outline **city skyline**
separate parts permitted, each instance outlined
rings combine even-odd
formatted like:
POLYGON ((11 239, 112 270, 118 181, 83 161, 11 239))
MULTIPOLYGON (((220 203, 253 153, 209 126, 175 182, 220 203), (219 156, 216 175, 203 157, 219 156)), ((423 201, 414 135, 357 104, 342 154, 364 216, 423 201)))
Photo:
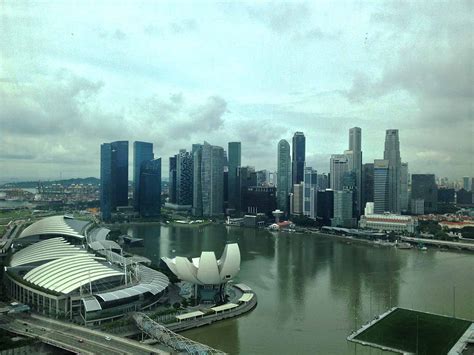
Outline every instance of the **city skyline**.
POLYGON ((231 141, 242 141, 242 164, 275 171, 274 147, 280 139, 289 140, 294 132, 303 131, 306 137, 306 163, 318 171, 328 171, 329 156, 347 148, 347 129, 357 126, 363 129, 363 163, 382 158, 385 129, 400 129, 401 155, 412 173, 428 173, 455 178, 472 175, 472 56, 473 50, 470 32, 457 29, 472 28, 472 9, 466 1, 448 3, 387 3, 382 7, 367 3, 236 3, 187 5, 168 3, 123 3, 113 6, 114 16, 109 16, 111 4, 96 4, 93 11, 86 5, 70 3, 6 4, 2 9, 2 38, 4 45, 0 75, 1 178, 49 178, 97 176, 99 153, 96 147, 102 141, 146 141, 155 144, 155 156, 168 157, 195 142, 209 141, 224 148, 231 141))

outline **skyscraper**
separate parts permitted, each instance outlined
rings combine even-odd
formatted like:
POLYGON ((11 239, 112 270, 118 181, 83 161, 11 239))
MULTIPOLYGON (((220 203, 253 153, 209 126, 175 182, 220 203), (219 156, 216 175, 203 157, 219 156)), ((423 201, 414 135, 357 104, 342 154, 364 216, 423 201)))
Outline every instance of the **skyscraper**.
POLYGON ((237 191, 236 198, 236 209, 241 212, 246 212, 245 205, 246 205, 245 196, 245 191, 248 187, 257 186, 257 175, 254 168, 247 166, 237 167, 236 187, 237 191))
POLYGON ((160 215, 161 209, 161 158, 153 160, 149 160, 142 162, 140 170, 139 183, 138 210, 141 217, 156 217, 160 215))
POLYGON ((389 178, 388 184, 389 188, 388 195, 388 211, 395 213, 400 213, 401 210, 400 205, 401 179, 401 163, 399 143, 399 133, 397 129, 390 129, 386 131, 384 155, 384 160, 388 160, 389 170, 389 178))
POLYGON ((169 180, 168 184, 169 194, 169 202, 173 204, 177 203, 176 202, 177 184, 177 158, 178 157, 174 156, 173 157, 169 157, 169 180))
POLYGON ((305 153, 305 137, 303 132, 295 132, 292 142, 292 185, 301 183, 304 179, 305 153))
POLYGON ((373 195, 374 203, 374 213, 379 214, 389 211, 389 174, 390 168, 389 161, 385 160, 374 160, 374 165, 373 169, 374 175, 374 191, 373 195))
POLYGON ((110 143, 105 143, 101 145, 101 184, 100 188, 101 206, 101 214, 103 219, 107 221, 111 219, 111 214, 117 206, 128 206, 128 141, 117 141, 110 143))
POLYGON ((408 188, 408 163, 405 162, 401 164, 401 180, 400 201, 400 205, 401 211, 407 212, 409 203, 408 188))
POLYGON ((141 164, 145 161, 154 160, 153 148, 153 144, 147 142, 135 141, 133 144, 133 194, 134 206, 137 211, 138 207, 138 201, 140 184, 139 184, 141 164))
POLYGON ((324 225, 331 225, 331 220, 334 216, 334 191, 330 189, 325 189, 327 190, 317 192, 317 215, 318 217, 324 225))
POLYGON ((193 164, 193 206, 192 211, 194 216, 203 216, 202 193, 202 178, 201 174, 202 166, 202 154, 203 146, 200 144, 192 144, 193 164))
POLYGON ((331 225, 337 227, 353 227, 355 224, 355 220, 353 217, 353 192, 349 190, 343 190, 341 191, 334 191, 334 212, 333 217, 331 220, 331 225))
POLYGON ((336 191, 343 189, 343 179, 344 173, 348 172, 348 154, 333 154, 330 159, 330 188, 336 191))
POLYGON ((214 146, 204 141, 202 148, 201 177, 202 191, 202 205, 203 215, 208 216, 223 216, 224 200, 224 151, 222 147, 214 146))
POLYGON ((361 128, 357 127, 354 127, 349 130, 349 150, 353 152, 353 160, 351 170, 355 172, 356 178, 356 189, 354 192, 356 199, 354 205, 356 209, 355 213, 357 217, 361 215, 364 207, 362 205, 362 162, 361 139, 361 128))
POLYGON ((362 205, 364 210, 367 202, 374 202, 374 163, 367 163, 363 165, 362 174, 362 205))
POLYGON ((299 184, 295 184, 293 187, 293 191, 292 198, 293 198, 292 205, 293 211, 292 209, 291 214, 296 215, 302 215, 303 213, 303 183, 299 184))
POLYGON ((288 198, 290 192, 291 178, 291 168, 290 145, 286 140, 283 139, 278 142, 277 167, 277 200, 278 208, 286 213, 290 212, 289 211, 288 198))
POLYGON ((303 214, 308 217, 312 218, 316 218, 316 210, 317 188, 317 184, 318 176, 317 171, 310 167, 305 167, 304 172, 304 180, 303 203, 303 214))
POLYGON ((237 208, 237 193, 238 195, 236 179, 237 175, 237 168, 241 166, 241 142, 229 142, 228 145, 228 192, 229 208, 237 208))
POLYGON ((176 157, 176 204, 183 206, 191 206, 193 201, 193 158, 192 153, 188 152, 183 148, 176 157))
POLYGON ((416 200, 422 199, 424 202, 424 213, 433 213, 437 211, 438 189, 435 180, 435 174, 414 174, 410 177, 412 178, 411 191, 411 199, 416 200))

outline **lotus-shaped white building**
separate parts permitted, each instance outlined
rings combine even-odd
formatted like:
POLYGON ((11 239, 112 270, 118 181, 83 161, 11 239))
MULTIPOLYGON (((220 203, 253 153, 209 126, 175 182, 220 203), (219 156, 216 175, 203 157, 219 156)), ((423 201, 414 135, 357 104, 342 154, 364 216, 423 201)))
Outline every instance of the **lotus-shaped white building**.
POLYGON ((164 257, 162 259, 168 267, 179 279, 198 285, 217 285, 224 284, 238 273, 240 269, 240 263, 241 259, 239 246, 236 242, 232 244, 227 244, 220 259, 216 260, 214 252, 202 252, 200 258, 193 258, 191 262, 187 257, 176 257, 172 259, 164 257))

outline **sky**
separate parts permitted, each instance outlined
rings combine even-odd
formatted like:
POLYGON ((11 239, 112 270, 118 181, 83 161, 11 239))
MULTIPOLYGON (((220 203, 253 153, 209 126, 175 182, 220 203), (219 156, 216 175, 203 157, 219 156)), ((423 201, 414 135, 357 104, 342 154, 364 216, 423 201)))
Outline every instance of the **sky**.
POLYGON ((329 155, 343 153, 348 147, 348 129, 355 126, 361 127, 364 164, 383 157, 385 129, 399 129, 402 162, 408 162, 410 173, 430 173, 453 179, 474 175, 474 39, 474 2, 470 1, 310 1, 306 2, 226 1, 0 1, 0 179, 48 179, 99 176, 101 142, 130 140, 130 166, 132 162, 132 142, 136 140, 154 142, 155 157, 161 157, 164 176, 168 168, 168 158, 184 148, 190 151, 192 143, 208 142, 226 148, 229 141, 242 141, 242 164, 262 169, 276 170, 277 144, 280 139, 290 140, 295 131, 303 131, 306 137, 306 163, 321 172, 329 172, 329 155))

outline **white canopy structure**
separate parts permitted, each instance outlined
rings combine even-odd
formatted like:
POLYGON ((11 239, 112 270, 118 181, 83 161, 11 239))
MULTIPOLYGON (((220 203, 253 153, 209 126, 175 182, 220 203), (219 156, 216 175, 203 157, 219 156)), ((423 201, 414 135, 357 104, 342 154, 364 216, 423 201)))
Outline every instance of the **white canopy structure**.
POLYGON ((38 235, 58 235, 74 237, 79 239, 83 239, 84 235, 83 231, 87 225, 91 223, 90 221, 83 221, 72 219, 65 216, 62 215, 58 216, 47 217, 42 219, 32 224, 23 230, 19 237, 19 238, 23 238, 38 235))
POLYGON ((172 259, 164 257, 162 259, 173 273, 180 279, 198 285, 214 285, 223 284, 236 275, 240 269, 240 263, 241 259, 240 252, 237 242, 232 244, 227 244, 220 259, 216 260, 214 252, 202 252, 200 258, 193 258, 191 262, 187 257, 176 257, 172 259))

